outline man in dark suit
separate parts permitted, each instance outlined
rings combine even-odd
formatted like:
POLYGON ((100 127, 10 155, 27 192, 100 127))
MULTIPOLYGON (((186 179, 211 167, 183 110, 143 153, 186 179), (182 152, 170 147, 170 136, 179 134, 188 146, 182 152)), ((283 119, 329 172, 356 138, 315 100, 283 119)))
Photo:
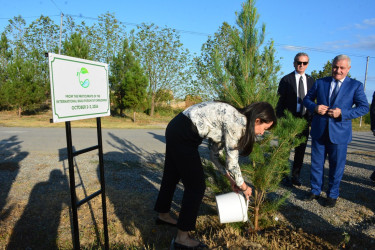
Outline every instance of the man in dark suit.
POLYGON ((305 129, 300 135, 305 137, 305 141, 297 147, 295 149, 294 160, 291 177, 291 183, 296 186, 301 186, 300 177, 301 168, 302 168, 305 151, 309 134, 309 124, 311 120, 311 113, 303 106, 302 101, 307 92, 312 86, 314 82, 313 78, 305 73, 309 62, 308 54, 300 52, 295 56, 293 66, 294 64, 295 71, 283 77, 280 82, 278 89, 279 99, 276 108, 276 113, 277 117, 283 117, 285 109, 289 111, 296 117, 305 119, 308 123, 305 129))
POLYGON ((311 126, 312 149, 311 162, 311 173, 310 177, 311 185, 311 194, 304 200, 309 201, 318 199, 324 185, 324 164, 327 154, 329 161, 329 180, 327 193, 327 198, 324 205, 327 207, 334 207, 339 195, 339 187, 344 171, 346 161, 347 145, 352 141, 352 119, 365 115, 369 111, 369 107, 362 82, 346 77, 350 69, 351 59, 345 55, 339 55, 334 58, 332 65, 332 77, 326 77, 317 80, 308 92, 303 101, 306 108, 314 113, 311 126))
MULTIPOLYGON (((372 99, 372 101, 370 109, 371 128, 372 131, 374 136, 375 136, 375 91, 374 91, 372 99)), ((375 182, 375 170, 370 177, 371 180, 375 182)))

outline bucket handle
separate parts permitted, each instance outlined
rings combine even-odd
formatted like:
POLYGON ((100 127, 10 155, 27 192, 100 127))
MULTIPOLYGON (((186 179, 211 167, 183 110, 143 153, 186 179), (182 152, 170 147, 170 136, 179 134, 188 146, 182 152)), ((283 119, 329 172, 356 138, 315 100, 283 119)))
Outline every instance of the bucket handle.
MULTIPOLYGON (((249 203, 249 199, 246 199, 246 195, 245 197, 244 193, 242 193, 246 201, 246 215, 244 214, 243 213, 243 218, 245 218, 247 214, 248 212, 249 203)), ((249 219, 248 220, 249 222, 249 219)))

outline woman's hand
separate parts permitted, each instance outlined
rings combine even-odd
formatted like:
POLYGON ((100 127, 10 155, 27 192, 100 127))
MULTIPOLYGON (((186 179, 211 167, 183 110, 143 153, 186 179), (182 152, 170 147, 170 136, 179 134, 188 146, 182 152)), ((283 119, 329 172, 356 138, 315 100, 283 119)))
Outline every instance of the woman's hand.
POLYGON ((252 188, 249 186, 244 182, 239 188, 243 193, 245 196, 248 201, 249 199, 252 194, 252 188))
POLYGON ((231 187, 234 192, 238 193, 242 191, 235 183, 231 183, 231 187))
POLYGON ((236 184, 236 183, 232 177, 231 177, 228 172, 225 176, 227 177, 230 182, 232 190, 237 193, 242 192, 245 196, 248 201, 252 193, 252 188, 248 186, 245 182, 239 187, 236 184))

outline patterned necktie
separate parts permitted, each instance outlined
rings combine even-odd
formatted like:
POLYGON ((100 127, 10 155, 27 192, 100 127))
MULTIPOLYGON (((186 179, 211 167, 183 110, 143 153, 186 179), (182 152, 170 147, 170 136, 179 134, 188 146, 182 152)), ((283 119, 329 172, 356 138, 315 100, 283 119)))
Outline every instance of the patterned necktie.
POLYGON ((337 80, 335 80, 335 85, 330 98, 330 105, 332 105, 334 103, 338 93, 339 89, 339 84, 338 86, 339 81, 337 80))
POLYGON ((305 96, 304 86, 303 81, 303 77, 301 76, 299 80, 298 92, 299 96, 298 101, 301 106, 301 107, 300 111, 302 115, 304 115, 306 111, 306 110, 303 105, 303 99, 305 96))

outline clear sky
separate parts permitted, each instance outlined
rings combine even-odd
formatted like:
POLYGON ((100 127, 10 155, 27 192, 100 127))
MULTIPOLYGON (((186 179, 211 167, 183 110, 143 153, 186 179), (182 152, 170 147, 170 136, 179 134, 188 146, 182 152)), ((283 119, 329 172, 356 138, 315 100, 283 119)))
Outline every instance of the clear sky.
MULTIPOLYGON (((366 86, 366 94, 370 103, 375 89, 375 0, 369 0, 324 0, 305 1, 287 0, 257 0, 256 5, 260 18, 258 24, 266 23, 266 41, 273 39, 276 46, 277 56, 281 64, 283 74, 293 72, 293 59, 296 53, 302 51, 308 53, 310 57, 310 63, 307 71, 308 75, 312 70, 321 70, 326 62, 333 59, 337 54, 348 54, 352 60, 351 76, 362 82, 365 82, 366 62, 369 55, 369 60, 366 86)), ((4 30, 9 18, 21 15, 29 24, 42 14, 49 16, 58 24, 60 23, 60 13, 82 17, 74 19, 78 22, 84 20, 88 25, 93 22, 92 18, 96 18, 100 15, 109 12, 115 15, 118 20, 126 24, 128 29, 136 29, 135 25, 143 23, 154 23, 161 27, 167 26, 180 31, 182 42, 192 53, 199 53, 202 44, 207 41, 207 36, 215 33, 224 21, 234 26, 236 18, 235 11, 239 12, 244 1, 238 0, 109 0, 74 0, 0 0, 0 33, 4 30)))

